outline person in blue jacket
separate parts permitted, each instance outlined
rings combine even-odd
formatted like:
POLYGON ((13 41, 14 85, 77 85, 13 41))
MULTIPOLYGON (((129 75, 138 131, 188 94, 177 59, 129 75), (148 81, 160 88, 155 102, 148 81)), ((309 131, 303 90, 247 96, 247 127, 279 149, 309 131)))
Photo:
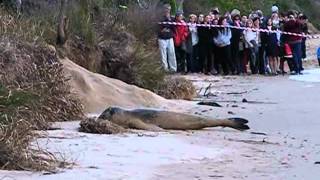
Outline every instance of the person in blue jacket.
POLYGON ((317 57, 319 65, 320 67, 320 46, 317 50, 317 57))

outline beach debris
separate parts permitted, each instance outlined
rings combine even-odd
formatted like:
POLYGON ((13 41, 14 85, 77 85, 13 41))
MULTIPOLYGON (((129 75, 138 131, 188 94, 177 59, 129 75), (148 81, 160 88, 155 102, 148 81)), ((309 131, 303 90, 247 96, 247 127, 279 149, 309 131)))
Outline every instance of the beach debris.
POLYGON ((86 168, 91 169, 99 169, 99 167, 95 166, 89 166, 86 168))
POLYGON ((231 111, 228 111, 228 114, 235 115, 235 113, 231 111))
POLYGON ((238 142, 250 144, 261 145, 268 145, 266 144, 271 145, 280 145, 279 143, 271 142, 266 140, 266 138, 264 138, 260 141, 255 140, 251 140, 235 139, 229 138, 226 140, 234 142, 238 142))
POLYGON ((207 177, 212 178, 224 178, 224 176, 218 175, 210 175, 207 177))
POLYGON ((208 87, 205 89, 204 96, 208 96, 207 92, 208 93, 209 93, 212 85, 212 83, 210 83, 208 87))
POLYGON ((158 137, 159 135, 159 133, 150 133, 140 132, 142 133, 137 133, 137 136, 140 137, 158 137))
POLYGON ((242 92, 233 92, 225 93, 228 95, 239 95, 248 93, 248 91, 244 91, 242 92))
POLYGON ((320 161, 317 161, 313 164, 320 165, 320 161))
POLYGON ((274 102, 270 102, 256 101, 250 101, 245 98, 242 100, 242 103, 255 104, 278 104, 274 102))
POLYGON ((202 101, 196 104, 201 105, 216 107, 224 107, 219 104, 213 101, 202 101))
POLYGON ((202 113, 197 112, 193 113, 197 115, 202 115, 202 113))
POLYGON ((249 132, 252 134, 256 135, 260 135, 267 136, 267 134, 266 133, 258 132, 249 132))

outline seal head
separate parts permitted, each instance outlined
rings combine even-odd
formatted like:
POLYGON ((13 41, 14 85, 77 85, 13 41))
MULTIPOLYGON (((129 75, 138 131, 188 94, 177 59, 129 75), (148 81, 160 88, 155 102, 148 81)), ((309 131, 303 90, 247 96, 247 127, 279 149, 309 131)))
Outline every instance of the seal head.
POLYGON ((112 116, 117 113, 117 114, 122 112, 124 111, 120 108, 116 107, 110 107, 106 109, 98 118, 99 119, 104 119, 108 120, 112 119, 112 116))

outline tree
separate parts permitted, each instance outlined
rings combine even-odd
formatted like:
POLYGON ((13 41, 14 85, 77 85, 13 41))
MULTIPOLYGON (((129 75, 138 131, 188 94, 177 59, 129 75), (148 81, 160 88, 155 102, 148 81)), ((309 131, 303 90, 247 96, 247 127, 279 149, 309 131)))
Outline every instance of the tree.
POLYGON ((66 15, 65 14, 67 3, 68 0, 61 0, 61 3, 59 15, 59 19, 57 33, 57 39, 56 44, 62 46, 64 45, 67 40, 67 35, 68 19, 66 15))

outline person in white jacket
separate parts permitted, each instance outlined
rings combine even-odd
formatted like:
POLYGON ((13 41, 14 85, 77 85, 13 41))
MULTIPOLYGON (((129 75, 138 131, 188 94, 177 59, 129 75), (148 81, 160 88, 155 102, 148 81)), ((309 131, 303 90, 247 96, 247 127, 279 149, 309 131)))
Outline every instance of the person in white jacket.
MULTIPOLYGON (((256 74, 257 72, 257 60, 259 53, 259 32, 251 29, 249 29, 242 32, 244 33, 244 37, 246 44, 246 48, 248 52, 249 56, 248 54, 249 59, 251 72, 252 74, 256 74)), ((250 19, 248 19, 246 28, 253 28, 253 21, 250 19)))

